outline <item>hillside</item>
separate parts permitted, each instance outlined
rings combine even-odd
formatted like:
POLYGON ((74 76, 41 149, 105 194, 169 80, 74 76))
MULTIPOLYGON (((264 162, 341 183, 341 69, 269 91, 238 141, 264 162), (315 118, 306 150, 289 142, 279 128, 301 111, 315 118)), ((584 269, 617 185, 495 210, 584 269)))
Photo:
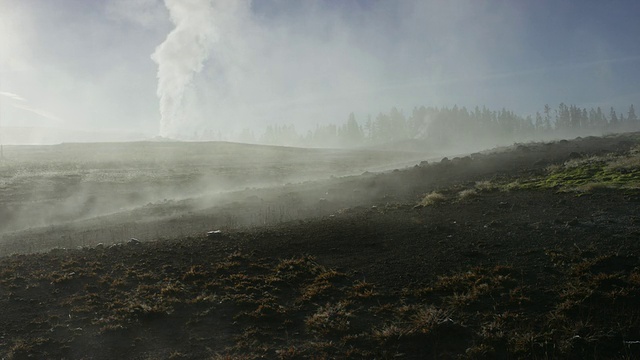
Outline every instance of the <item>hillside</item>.
POLYGON ((25 253, 18 240, 59 244, 57 249, 42 253, 12 255, 0 258, 0 358, 174 358, 249 359, 260 358, 404 358, 413 359, 436 358, 635 358, 640 357, 640 242, 640 133, 521 145, 385 172, 373 172, 277 187, 239 189, 231 200, 193 206, 190 200, 153 204, 99 219, 105 228, 116 229, 142 222, 158 234, 142 241, 119 235, 100 244, 80 235, 100 225, 92 220, 40 231, 37 235, 4 239, 4 250, 25 253), (194 230, 192 236, 175 236, 177 228, 194 230), (208 234, 197 229, 221 230, 208 234))

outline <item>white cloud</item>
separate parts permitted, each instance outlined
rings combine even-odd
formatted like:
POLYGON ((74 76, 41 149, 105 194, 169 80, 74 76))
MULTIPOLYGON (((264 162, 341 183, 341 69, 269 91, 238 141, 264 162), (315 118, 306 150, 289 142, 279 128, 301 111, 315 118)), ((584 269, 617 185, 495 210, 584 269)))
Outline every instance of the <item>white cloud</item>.
POLYGON ((166 21, 166 11, 161 0, 109 0, 105 6, 105 11, 108 18, 114 20, 122 20, 149 28, 156 26, 161 23, 166 21))
MULTIPOLYGON (((60 125, 64 123, 62 119, 48 111, 46 111, 31 104, 23 97, 15 93, 3 91, 4 92, 0 92, 0 96, 11 100, 8 105, 12 108, 31 113, 39 116, 35 119, 38 123, 42 120, 46 120, 56 125, 60 125)), ((23 121, 16 120, 17 117, 15 113, 8 111, 11 116, 9 116, 9 123, 14 126, 19 125, 25 125, 23 121)), ((26 122, 32 123, 35 118, 31 118, 26 122)), ((3 111, 2 107, 0 111, 3 111)))
POLYGON ((30 42, 33 31, 33 25, 32 20, 28 15, 28 7, 18 0, 0 0, 0 76, 6 73, 28 71, 32 68, 28 60, 30 52, 30 42))
POLYGON ((63 122, 60 118, 48 112, 35 108, 19 104, 13 104, 13 107, 22 110, 35 114, 45 119, 50 120, 57 124, 62 124, 63 122))
POLYGON ((16 94, 8 92, 0 92, 0 96, 3 96, 11 99, 17 101, 26 102, 26 99, 16 94))

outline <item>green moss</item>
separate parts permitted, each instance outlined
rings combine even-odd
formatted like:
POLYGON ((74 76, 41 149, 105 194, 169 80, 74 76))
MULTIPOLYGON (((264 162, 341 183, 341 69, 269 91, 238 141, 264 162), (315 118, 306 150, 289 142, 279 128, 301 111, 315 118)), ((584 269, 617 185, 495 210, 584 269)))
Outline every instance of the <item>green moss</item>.
POLYGON ((569 163, 549 171, 545 176, 526 179, 519 179, 509 183, 504 186, 504 190, 531 189, 555 189, 559 191, 568 191, 589 192, 599 188, 603 188, 633 190, 640 190, 640 167, 635 167, 617 168, 609 165, 616 159, 613 158, 609 159, 598 159, 569 163))

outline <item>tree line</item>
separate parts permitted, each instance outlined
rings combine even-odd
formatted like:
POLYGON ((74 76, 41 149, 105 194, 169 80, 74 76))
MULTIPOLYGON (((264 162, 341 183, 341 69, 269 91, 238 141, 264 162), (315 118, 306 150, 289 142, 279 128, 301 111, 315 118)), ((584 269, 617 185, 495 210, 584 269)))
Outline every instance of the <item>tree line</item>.
POLYGON ((599 107, 587 109, 561 103, 553 110, 548 104, 534 115, 522 116, 504 108, 500 110, 491 110, 483 106, 470 110, 465 107, 416 107, 408 114, 394 107, 388 112, 381 112, 375 118, 370 115, 363 119, 357 119, 354 113, 349 114, 346 121, 340 124, 319 125, 305 133, 299 133, 293 125, 269 125, 263 134, 257 137, 249 130, 245 130, 235 141, 280 145, 315 147, 356 147, 401 142, 409 140, 420 141, 433 148, 456 147, 461 144, 471 143, 477 146, 492 146, 517 142, 640 130, 640 121, 632 104, 626 112, 618 112, 612 107, 606 112, 599 107))

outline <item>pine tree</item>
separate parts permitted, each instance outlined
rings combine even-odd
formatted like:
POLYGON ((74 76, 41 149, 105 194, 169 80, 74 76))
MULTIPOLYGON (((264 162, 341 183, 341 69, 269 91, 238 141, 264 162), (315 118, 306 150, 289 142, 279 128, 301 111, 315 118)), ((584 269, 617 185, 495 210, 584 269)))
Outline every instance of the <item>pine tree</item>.
POLYGON ((638 117, 636 116, 635 111, 633 104, 631 104, 627 115, 627 120, 630 124, 632 126, 637 126, 638 121, 638 117))
POLYGON ((605 116, 600 107, 597 107, 596 112, 596 120, 597 126, 599 129, 603 129, 607 126, 608 122, 605 116))
POLYGON ((569 108, 566 104, 562 103, 560 103, 557 114, 556 127, 556 129, 567 129, 571 127, 571 113, 569 108))
POLYGON ((364 133, 363 133, 362 129, 356 120, 354 113, 352 112, 349 116, 347 123, 344 128, 343 133, 343 140, 346 141, 346 145, 352 146, 357 145, 361 143, 364 137, 364 133))
POLYGON ((374 138, 374 126, 372 120, 371 115, 369 114, 366 121, 364 125, 364 135, 367 140, 370 141, 374 138))
POLYGON ((544 109, 544 115, 545 113, 544 120, 544 127, 545 131, 549 131, 552 129, 551 120, 551 109, 549 105, 547 104, 545 104, 544 109))
POLYGON ((537 132, 541 132, 544 131, 544 125, 542 117, 540 113, 541 112, 536 112, 535 121, 535 129, 537 132))
POLYGON ((619 125, 619 121, 617 117, 616 113, 613 107, 611 107, 610 112, 610 120, 609 124, 612 129, 616 129, 619 125))

